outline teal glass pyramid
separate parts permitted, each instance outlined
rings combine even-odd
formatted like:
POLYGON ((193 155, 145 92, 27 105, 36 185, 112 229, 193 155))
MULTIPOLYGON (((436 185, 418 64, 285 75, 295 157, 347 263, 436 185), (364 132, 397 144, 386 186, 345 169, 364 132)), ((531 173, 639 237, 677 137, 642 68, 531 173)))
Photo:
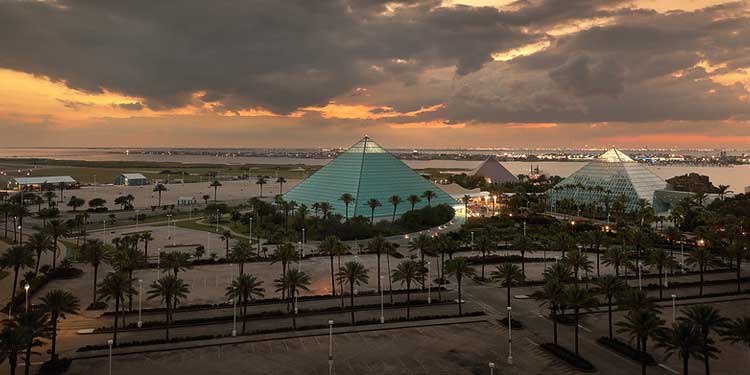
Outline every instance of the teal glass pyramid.
POLYGON ((420 175, 366 136, 345 151, 284 195, 285 201, 294 201, 299 204, 304 204, 310 209, 314 203, 328 202, 332 206, 334 214, 346 215, 345 204, 339 198, 346 193, 350 194, 355 198, 348 208, 349 217, 360 216, 370 217, 371 211, 368 202, 372 198, 379 200, 382 205, 375 210, 375 217, 390 217, 393 213, 393 206, 390 201, 390 196, 397 195, 404 201, 396 208, 396 216, 411 210, 411 205, 406 199, 411 195, 420 196, 421 200, 414 208, 418 209, 427 205, 427 200, 421 195, 428 190, 434 192, 435 196, 431 201, 432 206, 440 204, 457 204, 454 198, 420 175))

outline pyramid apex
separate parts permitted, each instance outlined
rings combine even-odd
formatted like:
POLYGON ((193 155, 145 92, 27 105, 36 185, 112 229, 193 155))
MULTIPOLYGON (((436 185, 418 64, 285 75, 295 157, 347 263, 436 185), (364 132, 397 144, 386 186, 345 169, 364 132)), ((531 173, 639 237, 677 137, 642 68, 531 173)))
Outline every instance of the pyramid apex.
POLYGON ((608 150, 599 156, 597 159, 606 162, 634 162, 634 160, 620 150, 613 147, 608 150))

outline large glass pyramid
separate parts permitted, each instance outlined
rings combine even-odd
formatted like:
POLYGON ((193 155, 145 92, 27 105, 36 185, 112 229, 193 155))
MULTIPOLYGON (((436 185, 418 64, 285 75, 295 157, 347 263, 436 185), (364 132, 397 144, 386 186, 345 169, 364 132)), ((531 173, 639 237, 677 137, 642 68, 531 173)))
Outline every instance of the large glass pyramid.
POLYGON ((608 205, 624 195, 626 204, 626 210, 633 211, 638 207, 638 200, 645 199, 649 204, 654 205, 654 195, 655 191, 667 188, 667 183, 644 166, 638 163, 620 151, 613 148, 604 153, 565 179, 547 192, 549 205, 553 207, 561 201, 570 199, 580 205, 595 205, 603 210, 608 205))
POLYGON ((427 190, 433 191, 435 196, 431 201, 432 206, 444 203, 452 205, 456 203, 454 199, 431 182, 418 174, 405 164, 366 136, 365 137, 285 194, 283 199, 307 205, 309 209, 315 202, 327 202, 332 205, 334 214, 345 215, 345 205, 340 199, 341 195, 349 192, 355 199, 349 206, 349 217, 360 216, 370 217, 371 211, 367 201, 373 198, 379 200, 382 206, 375 210, 375 217, 390 217, 393 213, 393 206, 390 202, 390 196, 397 195, 404 201, 397 206, 396 215, 400 215, 410 210, 412 205, 406 200, 411 194, 419 196, 423 200, 414 207, 421 208, 427 205, 427 200, 421 196, 427 190))

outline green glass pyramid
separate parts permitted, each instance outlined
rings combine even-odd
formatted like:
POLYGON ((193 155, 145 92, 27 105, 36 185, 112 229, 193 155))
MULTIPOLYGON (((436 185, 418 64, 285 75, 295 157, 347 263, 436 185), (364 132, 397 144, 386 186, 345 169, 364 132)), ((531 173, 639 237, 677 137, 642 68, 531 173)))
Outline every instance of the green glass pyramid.
POLYGON ((393 206, 390 202, 390 196, 397 195, 404 201, 396 208, 396 215, 400 215, 410 210, 412 205, 406 199, 411 195, 420 196, 421 200, 414 208, 421 208, 427 205, 427 200, 421 195, 428 189, 436 194, 431 201, 432 206, 440 204, 457 204, 454 199, 431 182, 418 174, 400 160, 366 136, 284 195, 285 200, 307 205, 310 209, 314 203, 328 202, 333 207, 333 213, 344 216, 346 211, 344 202, 339 199, 346 193, 350 194, 355 198, 348 208, 349 217, 360 216, 370 217, 371 211, 368 202, 372 198, 379 200, 382 205, 375 210, 375 217, 390 217, 393 213, 393 206))

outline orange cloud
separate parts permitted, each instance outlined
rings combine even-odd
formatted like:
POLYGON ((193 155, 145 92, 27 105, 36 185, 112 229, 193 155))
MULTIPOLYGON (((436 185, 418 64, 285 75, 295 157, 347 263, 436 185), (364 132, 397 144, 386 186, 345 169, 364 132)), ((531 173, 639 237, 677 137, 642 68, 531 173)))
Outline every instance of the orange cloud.
POLYGON ((399 112, 388 106, 356 105, 340 104, 332 101, 323 107, 310 107, 302 108, 301 111, 319 112, 323 118, 351 119, 368 120, 373 120, 398 117, 414 117, 424 113, 437 111, 445 106, 444 104, 439 104, 428 107, 423 107, 418 110, 409 112, 399 112))
POLYGON ((402 123, 390 123, 386 125, 389 127, 395 129, 462 129, 466 127, 465 123, 450 124, 443 121, 432 121, 428 122, 424 122, 402 123))
POLYGON ((558 127, 558 123, 532 123, 520 124, 514 123, 506 126, 505 127, 505 128, 510 129, 546 129, 558 127))

